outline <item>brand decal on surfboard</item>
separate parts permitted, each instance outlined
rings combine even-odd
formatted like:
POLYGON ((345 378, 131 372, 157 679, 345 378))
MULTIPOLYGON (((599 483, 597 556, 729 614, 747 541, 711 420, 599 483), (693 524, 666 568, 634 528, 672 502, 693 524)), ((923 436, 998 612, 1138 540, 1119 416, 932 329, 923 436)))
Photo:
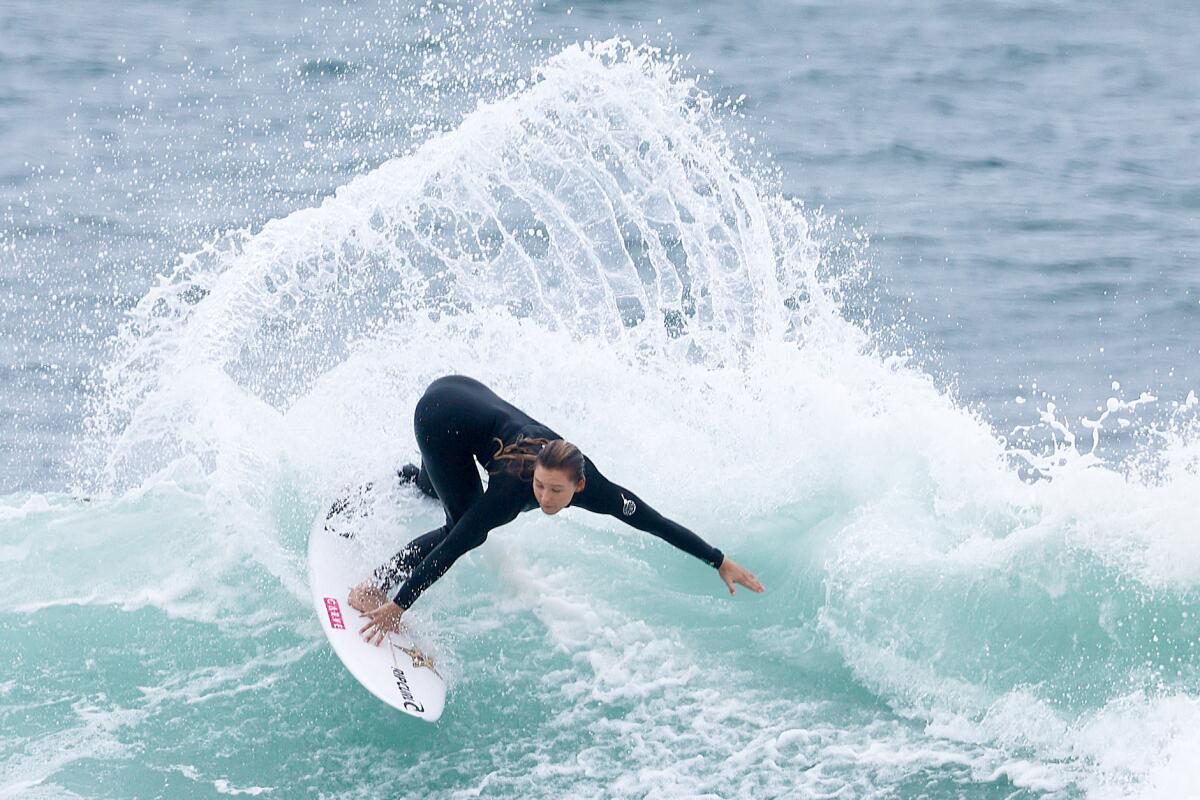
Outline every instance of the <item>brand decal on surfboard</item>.
POLYGON ((392 673, 395 678, 397 687, 404 699, 404 706, 419 713, 424 713, 424 708, 422 704, 417 703, 413 694, 409 686, 408 681, 403 670, 398 667, 392 667, 392 673))
POLYGON ((324 601, 326 610, 331 628, 345 630, 344 622, 338 601, 334 598, 325 596, 324 601))

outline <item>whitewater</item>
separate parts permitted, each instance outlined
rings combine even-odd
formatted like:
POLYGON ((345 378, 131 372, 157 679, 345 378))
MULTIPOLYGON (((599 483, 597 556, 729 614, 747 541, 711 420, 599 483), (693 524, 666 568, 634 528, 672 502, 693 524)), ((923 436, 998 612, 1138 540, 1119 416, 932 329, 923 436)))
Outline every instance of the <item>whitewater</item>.
POLYGON ((682 54, 613 37, 555 44, 525 75, 413 145, 336 185, 324 198, 256 225, 227 229, 184 253, 123 315, 90 380, 68 487, 0 495, 0 642, 0 797, 903 797, 1190 797, 1200 778, 1200 546, 1195 527, 1200 468, 1196 393, 1172 399, 1113 386, 1096 412, 1072 420, 1049 398, 1026 393, 1035 417, 1017 434, 956 394, 873 312, 868 237, 821 208, 782 191, 776 173, 753 162, 751 140, 682 54), (578 444, 604 471, 759 575, 768 592, 730 597, 709 568, 614 520, 571 509, 551 519, 527 513, 461 560, 407 615, 439 657, 450 688, 445 717, 433 726, 394 713, 357 686, 330 652, 310 607, 305 552, 310 521, 346 490, 372 482, 362 523, 368 553, 381 558, 440 522, 440 508, 394 481, 395 468, 417 456, 411 411, 431 379, 467 373, 578 444), (1123 436, 1135 439, 1121 459, 1103 457, 1099 444, 1123 436))

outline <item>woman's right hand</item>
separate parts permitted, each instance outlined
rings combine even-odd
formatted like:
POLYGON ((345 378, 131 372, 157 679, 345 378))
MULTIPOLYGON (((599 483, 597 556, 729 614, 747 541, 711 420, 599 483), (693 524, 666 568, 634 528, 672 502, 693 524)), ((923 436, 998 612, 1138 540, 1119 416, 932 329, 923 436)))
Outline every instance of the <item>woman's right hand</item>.
POLYGON ((359 630, 365 641, 378 647, 385 638, 387 633, 398 632, 400 628, 402 616, 406 609, 402 608, 392 601, 386 601, 377 608, 362 613, 368 620, 359 630))
POLYGON ((381 605, 388 599, 385 592, 371 581, 367 580, 356 586, 350 591, 348 601, 351 607, 360 612, 366 612, 375 609, 381 605))
POLYGON ((753 591, 760 593, 766 591, 754 575, 725 556, 718 570, 719 575, 728 588, 731 595, 736 595, 735 582, 753 591))

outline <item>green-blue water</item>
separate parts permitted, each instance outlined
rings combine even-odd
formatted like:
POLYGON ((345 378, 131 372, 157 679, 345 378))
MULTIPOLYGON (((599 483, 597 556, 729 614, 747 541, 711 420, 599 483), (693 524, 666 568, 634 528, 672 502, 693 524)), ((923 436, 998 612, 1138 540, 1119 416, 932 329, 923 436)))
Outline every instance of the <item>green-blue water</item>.
POLYGON ((932 4, 898 15, 886 4, 554 5, 163 6, 139 1, 114 11, 14 3, 0 10, 0 330, 0 591, 0 797, 219 797, 1190 797, 1200 779, 1200 551, 1195 528, 1200 466, 1195 393, 1197 147, 1195 9, 1167 4, 1121 13, 1072 5, 932 4), (386 709, 353 681, 330 652, 311 609, 304 554, 310 521, 348 486, 377 483, 362 537, 378 559, 439 522, 440 509, 390 478, 415 453, 411 409, 429 380, 449 371, 471 374, 580 445, 605 471, 754 571, 768 590, 729 597, 711 569, 616 521, 578 511, 521 517, 462 560, 408 613, 435 649, 451 687, 445 716, 433 726, 386 709))

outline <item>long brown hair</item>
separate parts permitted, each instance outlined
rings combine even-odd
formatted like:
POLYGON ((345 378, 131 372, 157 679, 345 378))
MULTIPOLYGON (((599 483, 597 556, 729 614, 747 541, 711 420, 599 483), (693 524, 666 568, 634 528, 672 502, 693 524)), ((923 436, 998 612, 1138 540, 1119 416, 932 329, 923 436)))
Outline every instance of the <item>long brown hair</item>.
POLYGON ((577 483, 585 477, 585 462, 583 454, 576 446, 562 439, 551 441, 540 450, 535 463, 545 469, 560 470, 566 472, 573 483, 577 483))
POLYGON ((584 458, 582 452, 574 445, 562 439, 535 438, 519 435, 515 441, 506 445, 497 437, 492 438, 498 445, 492 456, 494 464, 490 471, 494 475, 500 472, 517 477, 524 481, 531 481, 535 467, 539 465, 546 469, 563 470, 576 483, 584 478, 584 458))

